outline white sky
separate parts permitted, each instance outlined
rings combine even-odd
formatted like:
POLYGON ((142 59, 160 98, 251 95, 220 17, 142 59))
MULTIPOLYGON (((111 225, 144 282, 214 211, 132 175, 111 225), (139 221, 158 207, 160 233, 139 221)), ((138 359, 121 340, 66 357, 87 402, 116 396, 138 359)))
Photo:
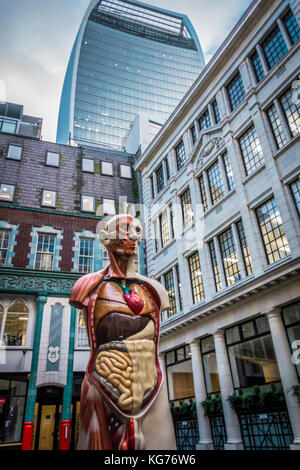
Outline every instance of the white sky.
MULTIPOLYGON (((65 73, 70 53, 80 24, 90 0, 0 0, 0 31, 1 39, 0 62, 0 99, 24 105, 24 113, 43 118, 43 140, 55 141, 58 112, 61 92, 65 73), (5 85, 5 96, 2 97, 3 81, 5 85)), ((148 0, 147 3, 188 15, 197 33, 203 50, 206 64, 227 36, 250 4, 252 0, 184 0, 148 0)))

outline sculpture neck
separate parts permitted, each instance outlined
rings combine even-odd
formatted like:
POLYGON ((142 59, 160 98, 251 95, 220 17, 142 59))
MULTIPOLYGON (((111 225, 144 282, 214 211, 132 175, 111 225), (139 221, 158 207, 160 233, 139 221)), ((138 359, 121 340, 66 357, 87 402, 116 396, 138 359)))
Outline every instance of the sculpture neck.
POLYGON ((134 255, 127 257, 113 253, 109 249, 108 251, 110 261, 110 265, 108 271, 108 277, 114 277, 124 279, 134 276, 135 272, 134 265, 134 255))

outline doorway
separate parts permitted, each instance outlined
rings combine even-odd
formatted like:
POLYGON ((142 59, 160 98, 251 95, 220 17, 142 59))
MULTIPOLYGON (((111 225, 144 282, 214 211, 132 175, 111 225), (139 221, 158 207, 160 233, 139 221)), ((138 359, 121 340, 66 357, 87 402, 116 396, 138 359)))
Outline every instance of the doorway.
POLYGON ((38 389, 37 396, 36 411, 35 416, 33 445, 35 450, 56 450, 59 448, 61 416, 62 410, 62 399, 63 389, 58 387, 42 387, 38 389))

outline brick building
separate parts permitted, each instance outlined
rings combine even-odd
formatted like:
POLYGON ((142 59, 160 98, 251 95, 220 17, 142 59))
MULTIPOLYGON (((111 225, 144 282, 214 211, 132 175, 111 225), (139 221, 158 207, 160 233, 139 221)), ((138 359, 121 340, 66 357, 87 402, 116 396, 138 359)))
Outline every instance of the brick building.
POLYGON ((89 355, 88 343, 81 313, 70 307, 68 297, 73 283, 84 273, 101 269, 108 259, 96 234, 97 222, 118 211, 134 213, 137 200, 137 186, 131 170, 132 156, 124 152, 57 144, 13 133, 0 133, 0 406, 0 445, 21 445, 24 423, 28 433, 33 433, 31 448, 46 449, 59 448, 60 435, 67 436, 67 441, 75 442, 78 425, 80 385, 89 355))

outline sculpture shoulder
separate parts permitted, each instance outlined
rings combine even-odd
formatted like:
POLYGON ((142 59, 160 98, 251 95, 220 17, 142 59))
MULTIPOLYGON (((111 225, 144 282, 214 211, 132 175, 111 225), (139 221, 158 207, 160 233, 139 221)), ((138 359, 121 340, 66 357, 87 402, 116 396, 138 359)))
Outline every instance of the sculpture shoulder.
POLYGON ((137 278, 142 281, 149 284, 154 288, 158 295, 160 299, 161 305, 160 307, 162 311, 168 308, 169 308, 169 297, 168 293, 162 284, 155 280, 142 275, 138 274, 137 278))
POLYGON ((91 292, 103 278, 105 274, 105 269, 94 273, 89 273, 79 278, 75 283, 71 291, 70 298, 70 304, 78 308, 82 308, 83 305, 87 305, 85 301, 91 292))

